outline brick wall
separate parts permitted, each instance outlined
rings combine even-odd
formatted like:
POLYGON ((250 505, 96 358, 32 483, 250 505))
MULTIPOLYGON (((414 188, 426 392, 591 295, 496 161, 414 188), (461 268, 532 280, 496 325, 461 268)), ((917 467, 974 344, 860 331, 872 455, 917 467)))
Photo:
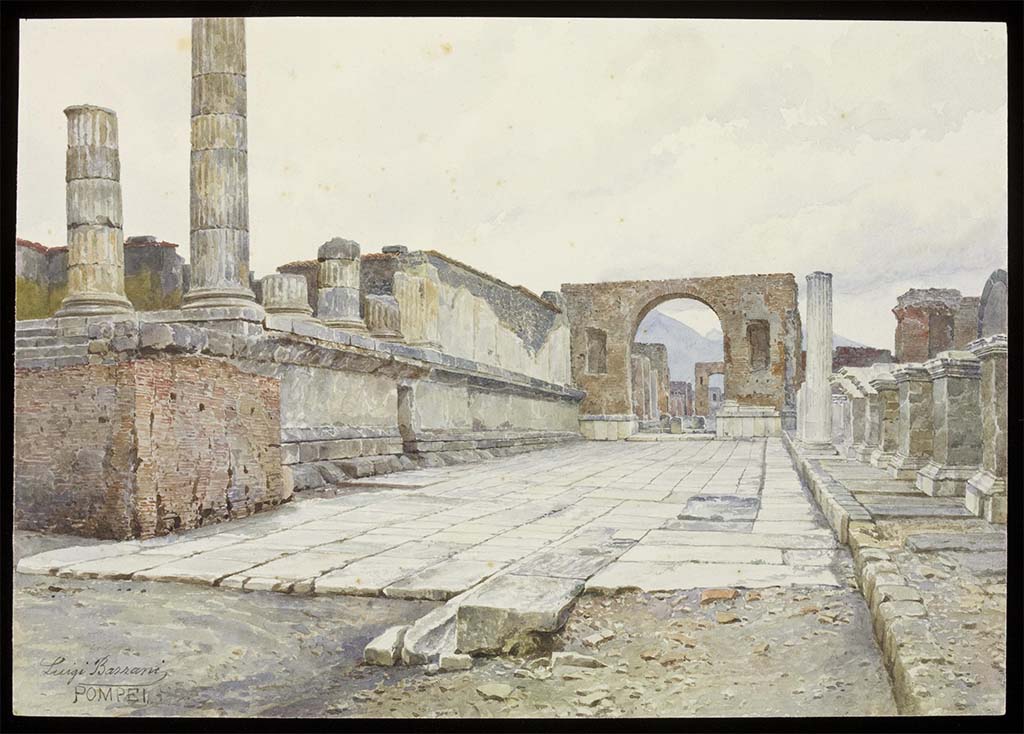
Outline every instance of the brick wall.
POLYGON ((843 367, 867 367, 877 363, 889 363, 893 361, 891 350, 867 347, 837 346, 833 351, 833 373, 843 367))
POLYGON ((279 381, 244 372, 223 361, 202 357, 167 357, 101 365, 83 365, 47 370, 18 369, 15 404, 16 524, 21 528, 108 538, 150 537, 248 515, 286 500, 290 491, 284 484, 281 471, 279 381))

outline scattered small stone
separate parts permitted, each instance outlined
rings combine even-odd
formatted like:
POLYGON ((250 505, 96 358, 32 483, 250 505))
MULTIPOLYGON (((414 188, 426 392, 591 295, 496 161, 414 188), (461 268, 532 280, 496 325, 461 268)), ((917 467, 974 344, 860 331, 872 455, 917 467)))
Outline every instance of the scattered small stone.
POLYGON ((668 638, 688 648, 695 648, 698 642, 693 638, 689 636, 680 634, 675 634, 668 638))
POLYGON ((770 647, 770 643, 764 643, 754 648, 754 654, 766 654, 770 647))
POLYGON ((976 621, 965 621, 962 625, 963 628, 968 629, 974 629, 978 626, 976 621))
POLYGON ((809 605, 801 608, 795 616, 814 614, 818 614, 820 610, 819 607, 813 605, 809 605))
POLYGON ((615 633, 607 630, 598 630, 598 631, 584 638, 583 643, 589 647, 596 647, 605 642, 609 641, 615 637, 615 633))
POLYGON ((582 697, 579 699, 579 703, 585 706, 592 707, 604 700, 608 698, 609 694, 606 692, 596 692, 582 697))
POLYGON ((716 614, 716 620, 718 624, 732 624, 741 621, 740 617, 736 614, 725 612, 720 612, 716 614))
POLYGON ((593 668, 599 668, 608 667, 605 663, 594 657, 569 651, 570 652, 553 652, 551 658, 551 662, 553 666, 557 665, 570 667, 593 668))
POLYGON ((761 600, 762 596, 760 592, 755 591, 751 591, 746 594, 746 599, 748 602, 753 601, 761 600))
POLYGON ((643 660, 649 661, 657 659, 661 654, 661 652, 656 650, 649 650, 647 651, 641 652, 640 657, 643 660))
POLYGON ((477 687, 475 691, 486 700, 491 700, 504 701, 508 699, 514 691, 513 687, 505 684, 495 683, 489 683, 477 687))
POLYGON ((734 599, 738 593, 735 589, 727 589, 721 588, 719 589, 706 589, 701 594, 700 602, 702 605, 722 600, 726 601, 734 599))

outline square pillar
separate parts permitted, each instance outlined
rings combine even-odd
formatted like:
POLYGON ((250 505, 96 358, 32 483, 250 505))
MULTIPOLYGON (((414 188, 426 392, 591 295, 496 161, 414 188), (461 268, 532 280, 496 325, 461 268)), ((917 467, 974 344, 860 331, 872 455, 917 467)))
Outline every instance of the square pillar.
POLYGON ((870 461, 873 466, 886 469, 895 455, 898 445, 899 413, 898 384, 891 374, 887 373, 876 374, 870 383, 878 395, 878 445, 872 452, 870 461))
POLYGON ((946 351, 924 364, 932 380, 932 402, 934 434, 932 460, 916 475, 916 486, 930 496, 964 496, 967 482, 982 464, 982 427, 980 393, 981 362, 973 353, 965 351, 946 351))
POLYGON ((923 469, 931 458, 933 441, 932 392, 931 378, 923 365, 911 363, 899 366, 893 373, 898 389, 899 411, 897 450, 888 467, 890 476, 896 479, 914 480, 919 470, 923 469))
POLYGON ((981 362, 980 392, 982 428, 982 468, 967 481, 965 493, 965 504, 971 512, 991 522, 1005 524, 1007 520, 1007 496, 1006 492, 1008 415, 1007 410, 1007 335, 998 334, 972 342, 968 348, 981 362))

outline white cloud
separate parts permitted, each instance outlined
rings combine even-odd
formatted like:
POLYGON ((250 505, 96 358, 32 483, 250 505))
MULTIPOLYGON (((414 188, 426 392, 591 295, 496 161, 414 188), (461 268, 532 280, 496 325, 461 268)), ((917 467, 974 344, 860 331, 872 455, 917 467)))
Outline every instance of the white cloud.
MULTIPOLYGON (((980 24, 625 20, 367 19, 249 19, 248 24, 251 231, 253 268, 262 274, 289 260, 311 257, 320 243, 337 234, 358 240, 368 252, 390 243, 436 249, 539 292, 567 282, 759 272, 793 272, 802 285, 804 274, 820 268, 834 273, 836 331, 866 344, 891 345, 895 296, 910 286, 954 286, 976 296, 988 272, 1006 263, 1006 38, 1003 26, 980 24)), ((117 109, 120 121, 126 230, 180 242, 188 256, 189 23, 185 19, 114 21, 32 21, 23 24, 19 143, 19 235, 53 244, 63 237, 64 106, 88 101, 117 109)))

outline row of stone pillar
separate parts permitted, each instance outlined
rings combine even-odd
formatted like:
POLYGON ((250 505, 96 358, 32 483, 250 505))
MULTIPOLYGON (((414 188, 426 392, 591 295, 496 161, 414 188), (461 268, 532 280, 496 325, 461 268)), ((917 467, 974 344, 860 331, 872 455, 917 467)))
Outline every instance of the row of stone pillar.
POLYGON ((1001 334, 973 341, 965 351, 946 351, 923 363, 877 364, 869 368, 843 368, 831 378, 841 391, 833 397, 832 416, 839 421, 831 436, 840 452, 888 471, 893 478, 915 481, 917 487, 931 496, 965 496, 965 503, 972 512, 992 522, 1006 522, 1007 338, 1001 334))
MULTIPOLYGON (((254 307, 255 296, 249 285, 246 62, 244 18, 196 18, 192 24, 192 89, 190 189, 190 288, 183 298, 183 309, 254 307)), ((69 261, 68 294, 56 316, 129 313, 133 308, 124 291, 124 260, 117 115, 111 110, 91 105, 67 107, 68 143, 66 166, 69 261)), ((366 334, 360 290, 360 245, 337 237, 319 249, 317 317, 328 326, 366 334)), ((299 275, 273 274, 262 279, 263 305, 267 313, 312 319, 305 278, 299 275)), ((401 338, 397 300, 389 296, 366 296, 366 318, 375 328, 369 330, 382 338, 401 338)))
POLYGON ((639 419, 647 421, 655 421, 660 420, 661 415, 658 403, 659 390, 657 370, 653 368, 651 360, 648 356, 633 354, 631 358, 631 370, 632 400, 634 413, 639 419))

